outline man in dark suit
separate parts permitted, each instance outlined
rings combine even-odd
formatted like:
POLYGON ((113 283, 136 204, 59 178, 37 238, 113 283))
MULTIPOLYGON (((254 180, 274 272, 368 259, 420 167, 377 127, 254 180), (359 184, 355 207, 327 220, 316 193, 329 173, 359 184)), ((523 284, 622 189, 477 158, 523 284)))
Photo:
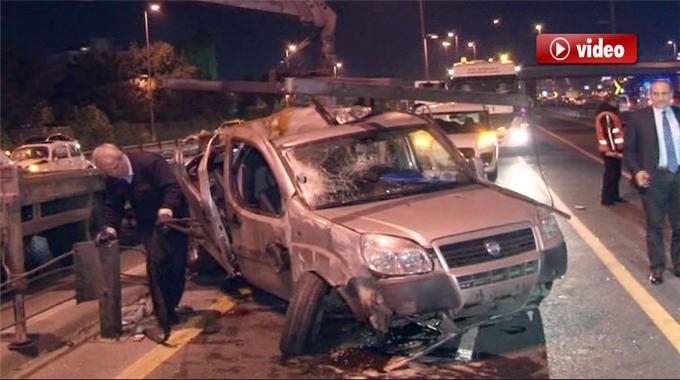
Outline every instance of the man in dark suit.
POLYGON ((659 284, 663 282, 663 273, 665 269, 665 260, 663 240, 663 228, 667 216, 670 221, 672 232, 670 255, 674 274, 680 278, 680 171, 679 167, 680 157, 680 110, 670 106, 673 92, 671 84, 665 81, 657 81, 652 84, 650 91, 652 107, 641 110, 631 118, 631 123, 625 130, 624 160, 634 177, 640 193, 645 212, 647 228, 646 233, 647 250, 650 261, 650 272, 649 279, 652 284, 659 284))
POLYGON ((182 218, 188 215, 187 205, 181 189, 167 162, 157 154, 145 152, 136 152, 124 153, 112 144, 104 144, 94 149, 92 157, 95 165, 107 174, 106 185, 106 199, 103 211, 104 229, 96 236, 96 242, 100 245, 117 238, 124 212, 125 203, 129 202, 135 212, 136 228, 147 253, 147 271, 155 313, 163 330, 164 338, 159 338, 157 333, 152 332, 151 339, 163 341, 169 337, 169 326, 178 322, 176 310, 184 290, 187 246, 187 236, 173 229, 161 229, 154 234, 156 227, 173 218, 182 218))

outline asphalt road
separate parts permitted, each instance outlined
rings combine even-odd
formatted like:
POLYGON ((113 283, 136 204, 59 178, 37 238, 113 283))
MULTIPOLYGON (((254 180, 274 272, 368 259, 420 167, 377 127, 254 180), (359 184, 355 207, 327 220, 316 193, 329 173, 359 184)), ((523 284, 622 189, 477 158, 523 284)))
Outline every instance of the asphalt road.
POLYGON ((324 341, 313 355, 283 360, 278 351, 279 333, 283 325, 286 303, 242 284, 224 284, 219 277, 196 277, 190 283, 184 301, 196 310, 186 315, 184 325, 174 333, 171 347, 159 347, 148 341, 135 342, 129 336, 117 342, 90 341, 67 351, 53 361, 27 374, 34 378, 294 378, 380 377, 403 378, 423 377, 467 378, 680 378, 680 280, 667 271, 663 286, 650 286, 647 281, 647 261, 644 248, 643 215, 638 196, 624 178, 620 192, 630 202, 610 207, 599 206, 599 187, 603 168, 596 158, 593 129, 586 123, 537 116, 533 121, 537 156, 523 152, 503 150, 498 183, 542 201, 551 202, 546 189, 551 189, 555 206, 572 215, 571 220, 559 219, 568 246, 569 259, 567 276, 555 283, 551 294, 536 312, 522 315, 491 328, 472 329, 462 336, 457 349, 442 350, 390 373, 381 372, 384 365, 394 353, 372 348, 366 329, 350 320, 337 319, 324 326, 324 341), (545 184, 537 173, 543 173, 545 184))

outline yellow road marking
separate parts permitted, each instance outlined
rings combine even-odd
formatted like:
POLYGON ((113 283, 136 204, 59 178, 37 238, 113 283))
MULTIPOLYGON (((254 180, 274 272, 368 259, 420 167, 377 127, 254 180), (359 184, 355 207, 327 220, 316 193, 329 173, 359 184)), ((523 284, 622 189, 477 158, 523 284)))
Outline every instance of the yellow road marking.
MULTIPOLYGON (((551 191, 555 204, 558 209, 569 209, 571 216, 570 223, 574 229, 602 262, 614 276, 624 289, 635 301, 638 305, 647 315, 678 352, 680 355, 680 324, 665 309, 625 267, 616 257, 588 228, 575 214, 555 193, 551 191)), ((533 169, 530 169, 531 173, 539 180, 538 175, 533 169)))
MULTIPOLYGON (((116 379, 143 379, 156 369, 160 365, 171 357, 184 346, 203 331, 203 326, 208 317, 200 315, 190 319, 187 323, 185 327, 173 332, 165 345, 158 345, 117 376, 116 379)), ((210 310, 217 311, 222 315, 237 305, 230 298, 225 296, 219 299, 211 305, 210 310)))

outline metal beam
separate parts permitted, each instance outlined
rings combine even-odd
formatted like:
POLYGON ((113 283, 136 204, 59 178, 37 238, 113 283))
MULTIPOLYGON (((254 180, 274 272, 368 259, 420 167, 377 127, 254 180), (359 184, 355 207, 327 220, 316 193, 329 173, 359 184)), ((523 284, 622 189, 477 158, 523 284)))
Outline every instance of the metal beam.
POLYGON ((440 102, 456 102, 477 104, 500 105, 530 106, 530 99, 524 95, 516 94, 502 94, 471 92, 461 92, 437 89, 421 88, 399 85, 397 81, 381 78, 374 79, 366 78, 345 78, 341 80, 318 78, 313 79, 299 78, 286 78, 283 84, 276 82, 220 81, 212 81, 189 79, 167 79, 162 82, 162 86, 169 89, 180 90, 228 92, 268 93, 308 95, 313 96, 324 96, 347 97, 387 100, 410 100, 440 102))
POLYGON ((606 75, 611 76, 634 75, 648 75, 669 74, 680 75, 680 62, 668 61, 670 62, 641 62, 634 64, 565 64, 547 65, 523 66, 519 75, 521 79, 544 79, 555 78, 596 77, 606 75))

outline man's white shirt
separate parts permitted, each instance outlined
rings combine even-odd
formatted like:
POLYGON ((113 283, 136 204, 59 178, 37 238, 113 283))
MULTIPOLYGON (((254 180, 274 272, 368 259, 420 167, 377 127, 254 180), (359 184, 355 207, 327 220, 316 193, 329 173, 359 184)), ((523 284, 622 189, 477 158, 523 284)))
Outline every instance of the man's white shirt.
POLYGON ((663 116, 662 112, 666 109, 666 116, 670 124, 671 133, 673 140, 673 144, 675 148, 676 162, 680 162, 680 126, 672 108, 668 107, 664 109, 653 107, 653 111, 655 120, 655 124, 659 149, 659 159, 658 166, 663 167, 668 167, 668 162, 666 148, 664 140, 663 121, 663 116))

